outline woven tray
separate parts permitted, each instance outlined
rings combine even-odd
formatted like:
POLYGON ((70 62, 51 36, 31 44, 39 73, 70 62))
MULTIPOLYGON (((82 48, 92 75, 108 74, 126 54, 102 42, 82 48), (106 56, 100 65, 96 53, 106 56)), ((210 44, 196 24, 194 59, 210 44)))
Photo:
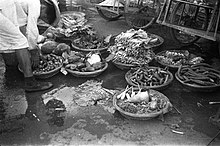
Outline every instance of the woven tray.
POLYGON ((72 41, 71 46, 78 51, 90 52, 93 51, 101 51, 99 52, 105 51, 109 48, 107 47, 101 47, 97 49, 84 49, 77 46, 76 46, 72 41))
POLYGON ((128 70, 132 68, 137 67, 137 65, 127 64, 122 63, 114 61, 111 62, 118 68, 122 70, 128 70))
MULTIPOLYGON (((166 89, 170 85, 174 78, 171 72, 167 71, 167 72, 169 76, 169 77, 166 83, 163 84, 158 86, 144 86, 140 88, 149 89, 153 89, 162 90, 166 89)), ((130 70, 125 74, 125 78, 128 84, 137 88, 139 87, 135 84, 133 83, 132 82, 130 79, 131 70, 130 70)), ((149 69, 156 68, 160 68, 158 67, 148 67, 149 69)))
POLYGON ((99 70, 97 70, 93 72, 83 72, 75 71, 68 69, 66 69, 66 71, 76 77, 95 77, 99 75, 103 72, 108 68, 108 63, 105 63, 105 64, 104 68, 103 68, 99 70))
POLYGON ((164 43, 164 39, 161 37, 155 34, 150 34, 149 32, 149 35, 153 37, 158 38, 159 41, 157 43, 149 45, 150 49, 151 47, 153 51, 154 50, 156 49, 164 43))
MULTIPOLYGON (((185 51, 188 51, 186 50, 165 50, 163 51, 162 51, 156 54, 155 60, 160 64, 164 66, 168 66, 170 68, 174 70, 177 70, 181 65, 185 65, 184 64, 178 65, 174 65, 165 63, 161 61, 156 57, 158 56, 162 56, 167 52, 165 51, 170 51, 182 53, 185 51)), ((196 58, 196 55, 189 52, 188 60, 186 61, 190 61, 189 60, 194 58, 195 56, 196 58)))
POLYGON ((121 93, 119 93, 114 95, 113 98, 113 104, 114 106, 125 118, 139 120, 148 120, 159 116, 167 113, 172 110, 172 105, 167 97, 163 94, 155 90, 150 89, 149 91, 150 95, 156 94, 157 96, 161 96, 160 97, 165 99, 167 103, 165 107, 161 110, 157 112, 144 114, 136 114, 127 112, 121 109, 117 104, 117 95, 121 93))
POLYGON ((175 78, 186 88, 192 91, 205 92, 212 92, 218 90, 216 89, 220 89, 220 84, 215 86, 203 86, 195 85, 187 83, 184 83, 179 77, 177 71, 175 74, 175 78))
MULTIPOLYGON (((45 73, 33 73, 34 77, 39 79, 43 79, 50 78, 59 73, 61 68, 62 68, 63 65, 61 65, 61 66, 55 69, 45 73)), ((23 73, 22 69, 18 66, 19 71, 23 73)))

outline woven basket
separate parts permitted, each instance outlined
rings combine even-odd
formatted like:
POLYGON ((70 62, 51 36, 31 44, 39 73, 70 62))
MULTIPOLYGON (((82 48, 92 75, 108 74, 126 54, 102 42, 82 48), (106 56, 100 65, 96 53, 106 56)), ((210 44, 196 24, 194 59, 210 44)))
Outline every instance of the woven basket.
POLYGON ((93 72, 83 72, 75 71, 68 69, 66 69, 66 71, 76 77, 95 77, 99 75, 103 72, 108 68, 108 63, 105 63, 105 64, 104 68, 103 68, 99 70, 97 70, 93 72))
POLYGON ((62 64, 61 66, 57 68, 46 73, 38 73, 40 74, 35 73, 34 75, 36 78, 43 79, 50 78, 59 73, 61 68, 62 68, 62 64))
MULTIPOLYGON (((169 86, 172 82, 174 78, 172 73, 168 71, 167 72, 169 76, 167 82, 161 85, 155 86, 144 86, 140 88, 148 89, 152 89, 163 90, 167 88, 168 86, 169 88, 169 86)), ((132 84, 131 78, 130 80, 131 70, 130 70, 125 74, 125 78, 128 84, 137 88, 139 87, 135 84, 133 82, 132 84)), ((160 68, 158 67, 148 67, 149 69, 156 68, 160 68)))
POLYGON ((84 49, 77 46, 76 46, 72 41, 71 46, 78 51, 90 52, 93 51, 98 51, 102 52, 107 50, 109 48, 107 47, 103 47, 96 49, 84 49))
POLYGON ((122 70, 128 70, 132 68, 137 67, 137 65, 130 64, 126 64, 114 61, 111 62, 118 68, 122 70))
POLYGON ((155 50, 164 43, 164 39, 161 37, 155 34, 148 34, 152 37, 158 38, 159 42, 160 43, 153 44, 148 46, 151 48, 153 49, 151 50, 155 50))
POLYGON ((195 85, 187 83, 184 83, 179 77, 177 71, 175 74, 175 78, 187 89, 192 90, 190 91, 203 92, 212 92, 217 90, 220 89, 220 84, 215 86, 203 86, 195 85))
POLYGON ((125 118, 137 120, 148 120, 159 116, 167 113, 172 110, 172 105, 167 97, 163 94, 155 90, 150 89, 149 92, 152 97, 153 94, 157 94, 157 96, 161 96, 160 97, 165 99, 167 103, 165 107, 164 108, 157 112, 152 113, 140 114, 136 114, 127 112, 121 109, 117 104, 117 95, 119 94, 115 94, 113 97, 113 104, 114 106, 125 118))
MULTIPOLYGON (((34 77, 40 79, 45 79, 50 78, 59 73, 61 68, 62 68, 63 65, 61 65, 61 66, 55 69, 45 73, 33 73, 34 77)), ((18 66, 18 70, 23 73, 22 69, 18 66)))
MULTIPOLYGON (((185 65, 184 64, 178 65, 167 64, 161 61, 156 57, 159 56, 163 56, 166 52, 167 51, 172 51, 176 52, 183 53, 188 50, 165 50, 163 51, 162 51, 157 54, 156 55, 155 60, 160 64, 164 66, 167 66, 171 69, 176 71, 181 65, 185 65)), ((188 61, 196 56, 195 54, 191 53, 190 53, 187 59, 188 59, 188 61)))

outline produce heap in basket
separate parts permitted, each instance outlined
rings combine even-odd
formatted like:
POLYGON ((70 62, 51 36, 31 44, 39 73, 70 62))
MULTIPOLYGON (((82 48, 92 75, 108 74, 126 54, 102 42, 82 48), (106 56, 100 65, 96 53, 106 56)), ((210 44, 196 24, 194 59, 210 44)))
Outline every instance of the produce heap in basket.
POLYGON ((86 18, 85 20, 85 14, 80 12, 70 12, 72 13, 61 14, 61 18, 58 24, 58 27, 54 28, 53 27, 54 32, 57 37, 67 37, 67 38, 75 36, 81 31, 84 31, 90 28, 90 25, 86 24, 87 20, 86 18))
POLYGON ((138 68, 133 68, 129 71, 127 72, 125 76, 126 80, 128 83, 129 84, 136 87, 140 86, 140 87, 144 88, 144 87, 148 88, 152 88, 161 87, 169 84, 173 79, 173 75, 166 69, 168 68, 163 69, 158 67, 136 67, 138 68))
POLYGON ((163 51, 157 54, 156 57, 155 57, 157 61, 163 65, 175 68, 177 68, 181 65, 190 64, 194 64, 202 62, 203 60, 205 60, 200 57, 195 56, 195 55, 191 53, 190 54, 188 50, 165 50, 167 51, 163 51))
POLYGON ((33 68, 33 74, 44 74, 52 71, 62 67, 63 63, 63 61, 62 57, 54 55, 55 54, 49 54, 47 55, 41 55, 40 58, 39 66, 37 68, 33 68))
POLYGON ((107 36, 106 38, 104 37, 99 37, 96 31, 91 28, 90 30, 86 31, 81 31, 78 35, 76 39, 72 40, 72 47, 76 49, 81 50, 88 51, 97 49, 96 50, 102 49, 108 47, 110 42, 109 43, 111 35, 107 36))
POLYGON ((108 51, 111 53, 113 62, 118 62, 126 64, 132 64, 136 65, 145 64, 149 63, 154 57, 154 53, 153 52, 150 48, 149 46, 151 46, 150 44, 157 41, 157 38, 151 38, 149 34, 148 34, 143 30, 140 29, 138 30, 131 29, 125 32, 126 33, 123 32, 117 36, 116 36, 115 40, 115 44, 109 47, 108 51))
POLYGON ((168 112, 172 106, 172 105, 167 97, 157 91, 153 90, 141 91, 141 89, 138 90, 140 91, 135 91, 134 92, 133 87, 128 88, 128 86, 125 90, 116 96, 116 106, 118 106, 122 111, 133 114, 134 116, 134 114, 138 116, 139 115, 144 115, 147 117, 153 117, 160 115, 160 114, 164 114, 168 112), (158 115, 157 114, 154 113, 158 113, 158 115))
POLYGON ((65 53, 62 55, 65 60, 64 62, 66 70, 67 69, 69 69, 73 71, 86 72, 93 72, 97 70, 99 70, 105 67, 106 62, 102 59, 99 53, 95 53, 89 52, 91 53, 84 54, 80 52, 71 51, 70 53, 65 52, 65 53))
POLYGON ((189 66, 183 66, 179 67, 178 72, 177 70, 176 76, 178 79, 180 81, 185 84, 194 86, 195 87, 211 87, 220 86, 220 71, 214 69, 209 65, 205 63, 200 63, 198 64, 197 64, 189 66))

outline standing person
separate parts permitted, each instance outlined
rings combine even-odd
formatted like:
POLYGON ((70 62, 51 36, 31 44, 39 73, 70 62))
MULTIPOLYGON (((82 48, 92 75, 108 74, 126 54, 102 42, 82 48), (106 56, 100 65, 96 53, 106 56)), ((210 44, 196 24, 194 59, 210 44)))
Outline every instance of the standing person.
POLYGON ((59 11, 58 6, 56 0, 0 0, 0 53, 15 52, 20 66, 23 70, 25 86, 25 91, 31 92, 36 91, 40 91, 45 90, 50 88, 54 85, 49 82, 40 82, 36 81, 33 75, 32 69, 32 65, 36 67, 39 63, 39 53, 37 49, 37 41, 39 34, 38 30, 37 25, 38 18, 40 18, 46 22, 53 25, 58 22, 56 18, 59 18, 59 11))

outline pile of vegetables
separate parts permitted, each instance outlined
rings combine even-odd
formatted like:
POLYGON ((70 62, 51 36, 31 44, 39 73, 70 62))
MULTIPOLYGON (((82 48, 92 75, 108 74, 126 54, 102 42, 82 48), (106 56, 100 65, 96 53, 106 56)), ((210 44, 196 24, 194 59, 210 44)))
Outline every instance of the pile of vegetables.
POLYGON ((84 31, 88 30, 91 26, 85 23, 88 21, 85 18, 83 14, 74 12, 75 13, 63 14, 62 13, 61 18, 59 24, 58 22, 58 27, 54 28, 53 29, 56 35, 56 36, 65 37, 71 37, 78 34, 80 31, 84 31))
POLYGON ((179 68, 177 72, 177 77, 184 83, 192 85, 197 85, 195 86, 202 87, 215 86, 220 85, 220 71, 213 69, 213 67, 205 63, 200 63, 198 64, 197 64, 189 66, 183 66, 179 67, 179 68))
POLYGON ((65 43, 59 43, 55 41, 56 38, 54 33, 49 30, 42 35, 40 35, 40 38, 37 38, 41 41, 38 41, 38 45, 40 49, 41 53, 42 54, 44 55, 53 53, 53 54, 61 56, 63 52, 68 51, 66 52, 70 51, 70 46, 65 43))
POLYGON ((129 83, 134 86, 149 87, 154 87, 164 85, 173 78, 171 73, 166 69, 168 68, 163 69, 158 67, 137 67, 132 69, 126 73, 126 77, 129 83))
POLYGON ((204 60, 200 57, 196 57, 195 55, 189 53, 189 51, 185 50, 168 50, 161 53, 158 53, 158 55, 156 55, 156 58, 159 63, 169 66, 178 67, 181 65, 188 64, 194 64, 202 62, 204 60))
POLYGON ((40 56, 40 60, 39 65, 38 67, 33 69, 33 73, 36 74, 40 74, 49 72, 58 68, 62 66, 63 65, 63 61, 62 57, 54 55, 55 54, 47 54, 49 55, 44 55, 40 56))
POLYGON ((117 96, 117 106, 121 108, 124 111, 135 114, 144 114, 155 113, 166 107, 167 101, 163 98, 156 94, 151 95, 149 92, 150 91, 141 91, 141 89, 138 90, 140 91, 135 91, 134 92, 133 87, 128 88, 128 86, 123 92, 118 95, 117 96))
POLYGON ((157 41, 157 38, 152 38, 144 31, 140 29, 141 30, 137 30, 131 29, 123 33, 123 32, 116 37, 115 40, 115 44, 109 47, 108 51, 113 55, 112 59, 113 61, 122 63, 127 64, 135 64, 133 65, 142 64, 147 64, 153 59, 154 55, 153 51, 149 48, 151 47, 146 47, 146 46, 155 41, 157 41))
POLYGON ((63 52, 67 52, 65 51, 69 52, 70 50, 70 46, 65 43, 58 43, 54 41, 50 40, 48 41, 47 41, 42 44, 41 45, 41 53, 44 55, 53 53, 53 54, 61 56, 63 52))
POLYGON ((72 42, 73 47, 75 46, 79 48, 84 50, 93 49, 101 49, 106 47, 109 46, 109 41, 111 40, 107 38, 109 37, 108 35, 106 38, 102 37, 104 38, 99 38, 99 37, 95 31, 91 30, 90 32, 85 32, 78 35, 78 38, 74 39, 72 42))
POLYGON ((97 70, 99 70, 105 67, 105 61, 103 60, 102 59, 99 53, 95 53, 91 52, 87 54, 85 54, 78 52, 72 51, 69 53, 66 52, 62 55, 65 59, 64 64, 66 69, 69 69, 73 71, 86 72, 93 72, 97 70))

